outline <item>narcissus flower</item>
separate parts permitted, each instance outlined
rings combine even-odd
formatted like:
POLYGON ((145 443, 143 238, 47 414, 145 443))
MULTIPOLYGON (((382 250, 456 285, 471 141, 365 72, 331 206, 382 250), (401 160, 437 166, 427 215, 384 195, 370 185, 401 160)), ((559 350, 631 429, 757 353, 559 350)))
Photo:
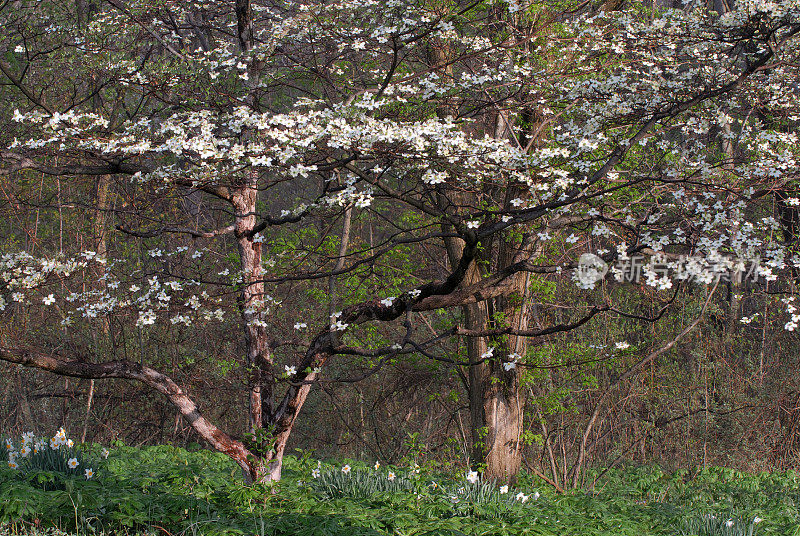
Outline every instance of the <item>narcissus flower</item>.
POLYGON ((70 458, 68 461, 68 465, 70 469, 74 469, 78 467, 79 463, 76 458, 70 458))
POLYGON ((471 483, 475 483, 479 480, 479 476, 477 471, 470 471, 467 475, 466 479, 471 483))
POLYGON ((391 471, 388 474, 387 479, 390 481, 394 481, 396 477, 395 473, 391 471))
POLYGON ((94 473, 92 469, 91 468, 87 468, 84 473, 87 480, 92 478, 94 475, 94 473))
POLYGON ((350 470, 351 472, 351 467, 348 465, 346 465, 342 467, 342 472, 345 474, 349 474, 350 470))

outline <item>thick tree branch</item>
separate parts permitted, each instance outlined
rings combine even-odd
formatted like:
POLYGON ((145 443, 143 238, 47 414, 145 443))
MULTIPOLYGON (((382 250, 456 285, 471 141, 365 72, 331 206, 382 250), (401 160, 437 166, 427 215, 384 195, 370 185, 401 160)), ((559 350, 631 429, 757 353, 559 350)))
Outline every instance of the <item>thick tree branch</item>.
POLYGON ((20 153, 6 150, 0 150, 0 163, 5 161, 11 163, 8 167, 0 169, 0 177, 24 169, 32 169, 51 176, 72 176, 85 175, 94 176, 98 175, 121 174, 131 175, 137 172, 146 171, 143 166, 120 161, 111 161, 96 165, 86 164, 67 164, 56 166, 46 165, 20 153))
POLYGON ((115 228, 119 231, 129 235, 141 238, 150 238, 169 233, 180 234, 187 234, 196 238, 211 238, 222 235, 234 232, 234 225, 230 225, 225 227, 210 231, 201 231, 187 227, 173 226, 163 226, 157 229, 146 231, 139 231, 126 228, 118 224, 115 228))
POLYGON ((210 443, 215 449, 226 454, 236 461, 247 472, 252 472, 251 454, 241 442, 233 439, 202 416, 193 400, 170 378, 157 370, 140 364, 124 360, 95 363, 79 360, 69 360, 54 354, 48 354, 29 348, 20 348, 0 347, 0 360, 65 376, 89 379, 101 379, 114 378, 134 380, 141 382, 167 397, 200 436, 210 443))

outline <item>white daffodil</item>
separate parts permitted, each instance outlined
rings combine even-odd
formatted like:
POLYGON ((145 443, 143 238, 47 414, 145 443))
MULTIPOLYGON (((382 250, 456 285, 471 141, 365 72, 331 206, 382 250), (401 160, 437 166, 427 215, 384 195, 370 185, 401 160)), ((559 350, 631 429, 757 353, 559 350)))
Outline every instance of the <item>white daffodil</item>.
POLYGON ((477 483, 479 479, 479 475, 477 471, 471 471, 467 474, 466 478, 469 482, 473 484, 477 483))
POLYGON ((389 471, 387 478, 390 481, 394 481, 396 478, 395 472, 389 471))
POLYGON ((68 465, 70 469, 74 469, 78 467, 79 463, 76 458, 70 458, 68 461, 68 465))
POLYGON ((88 468, 84 470, 85 478, 88 480, 92 478, 94 476, 94 472, 92 468, 88 468))
POLYGON ((351 467, 348 465, 346 465, 342 467, 342 472, 345 474, 349 474, 351 470, 351 467))
POLYGON ((508 485, 504 485, 499 488, 500 495, 501 494, 507 494, 509 490, 509 486, 508 485))

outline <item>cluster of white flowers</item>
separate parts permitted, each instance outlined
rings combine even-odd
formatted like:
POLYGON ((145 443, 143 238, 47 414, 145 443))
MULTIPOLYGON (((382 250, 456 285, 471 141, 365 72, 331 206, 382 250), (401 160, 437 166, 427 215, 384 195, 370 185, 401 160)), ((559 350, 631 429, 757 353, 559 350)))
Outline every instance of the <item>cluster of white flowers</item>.
MULTIPOLYGON (((20 447, 16 451, 13 441, 9 438, 5 440, 5 445, 8 455, 8 467, 14 469, 20 469, 20 464, 18 460, 34 457, 41 454, 47 450, 59 451, 64 448, 68 449, 65 453, 66 456, 71 456, 66 461, 66 466, 72 470, 77 469, 80 464, 77 457, 72 455, 74 451, 72 450, 75 445, 73 440, 68 438, 65 430, 62 426, 50 439, 41 438, 37 439, 33 432, 26 432, 21 435, 20 447)), ((89 467, 84 469, 84 475, 87 480, 92 478, 95 473, 93 468, 89 467)), ((100 455, 104 458, 108 458, 109 453, 108 449, 103 448, 100 455)))

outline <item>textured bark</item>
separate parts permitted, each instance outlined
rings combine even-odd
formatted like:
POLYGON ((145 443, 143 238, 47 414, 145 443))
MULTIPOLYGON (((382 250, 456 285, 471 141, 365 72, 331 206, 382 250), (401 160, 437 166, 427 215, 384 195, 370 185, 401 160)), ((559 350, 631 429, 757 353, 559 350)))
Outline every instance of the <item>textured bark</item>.
MULTIPOLYGON (((489 478, 505 481, 513 480, 521 468, 522 454, 521 443, 524 421, 525 394, 520 388, 520 370, 515 367, 506 371, 500 361, 496 360, 490 363, 492 380, 484 384, 483 403, 483 416, 488 432, 484 443, 485 453, 486 473, 489 478)), ((513 285, 509 293, 498 296, 494 301, 495 312, 517 331, 525 331, 528 327, 528 316, 526 311, 528 278, 527 274, 517 273, 511 279, 513 285)), ((495 341, 495 351, 501 358, 513 353, 524 356, 528 347, 528 338, 515 335, 510 335, 495 341)), ((497 260, 500 267, 512 264, 521 256, 527 256, 530 252, 526 250, 518 251, 506 240, 502 240, 498 246, 499 250, 497 260)))
MULTIPOLYGON (((528 340, 524 337, 510 335, 500 339, 469 337, 467 347, 470 364, 469 379, 469 397, 473 439, 473 464, 484 465, 484 479, 508 481, 513 479, 521 468, 521 453, 520 442, 523 430, 523 418, 525 398, 520 389, 518 368, 504 369, 503 360, 511 353, 525 354, 528 340), (494 349, 494 359, 481 359, 491 345, 494 349)), ((524 296, 527 279, 522 272, 510 276, 511 287, 506 289, 508 293, 480 303, 465 305, 463 309, 467 329, 482 329, 498 327, 492 315, 502 318, 516 330, 527 330, 527 319, 522 302, 517 301, 524 296)), ((508 243, 500 242, 497 261, 500 266, 514 261, 514 252, 508 243)))
POLYGON ((235 213, 234 233, 236 237, 243 280, 240 301, 240 307, 244 328, 248 370, 250 371, 249 386, 249 417, 251 433, 262 428, 272 415, 272 360, 266 328, 255 323, 264 298, 264 286, 261 279, 262 244, 253 240, 253 231, 257 222, 256 212, 257 189, 248 184, 235 190, 232 197, 235 213))

